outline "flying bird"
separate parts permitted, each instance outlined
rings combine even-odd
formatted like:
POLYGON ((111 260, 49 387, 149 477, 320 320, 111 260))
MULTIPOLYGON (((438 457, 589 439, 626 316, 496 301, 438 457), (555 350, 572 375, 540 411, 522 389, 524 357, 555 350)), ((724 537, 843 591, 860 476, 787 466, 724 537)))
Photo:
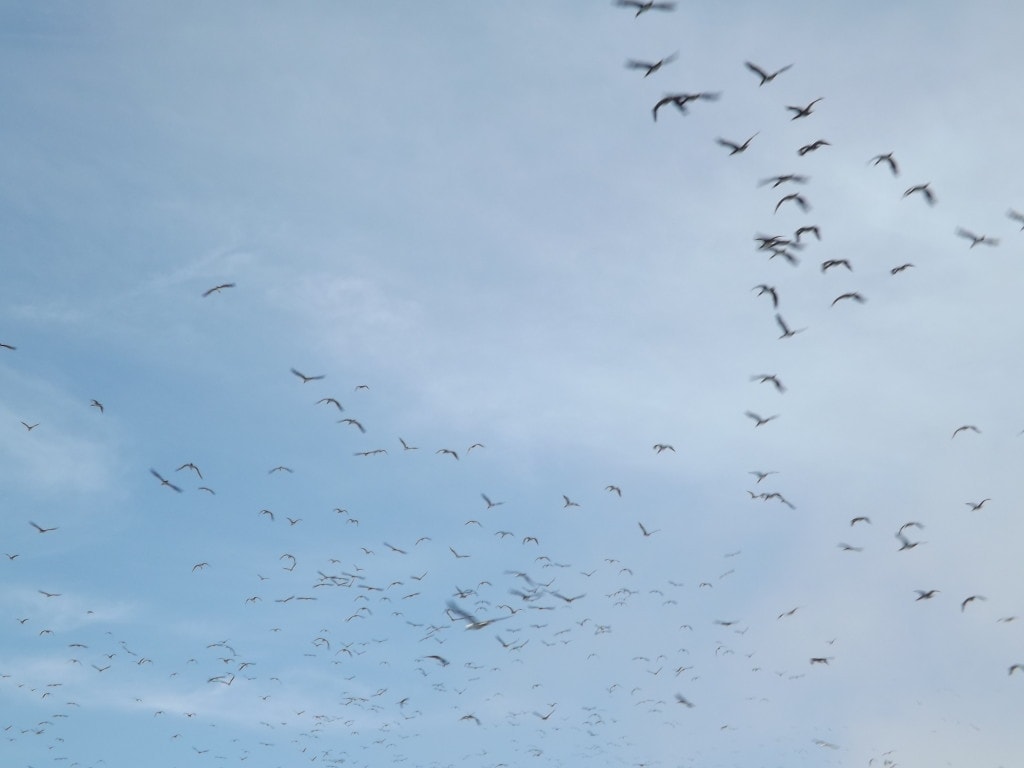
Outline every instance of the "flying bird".
POLYGON ((162 486, 165 486, 181 494, 182 489, 175 485, 171 483, 160 475, 157 471, 151 468, 150 471, 153 476, 160 480, 162 486))
POLYGON ((799 206, 802 211, 806 212, 810 209, 810 205, 804 197, 798 193, 792 193, 781 198, 776 205, 774 211, 777 212, 784 202, 791 201, 795 202, 799 206))
POLYGON ((176 471, 181 471, 185 469, 191 469, 197 474, 200 479, 203 479, 202 473, 194 463, 190 462, 177 467, 176 471))
POLYGON ((54 531, 59 529, 57 527, 51 527, 45 528, 35 523, 36 522, 29 521, 30 525, 36 529, 40 533, 45 533, 54 531))
POLYGON ((986 498, 978 502, 965 502, 965 504, 971 508, 971 511, 977 511, 981 509, 985 503, 991 500, 990 498, 986 498))
MULTIPOLYGON (((1007 217, 1016 222, 1021 224, 1021 231, 1024 231, 1024 214, 1021 213, 1013 209, 1009 209, 1007 212, 1007 217)), ((8 346, 6 345, 0 345, 1 346, 8 346)), ((8 347, 12 349, 14 347, 8 347)))
POLYGON ((963 600, 961 604, 961 611, 964 612, 968 604, 976 600, 986 600, 985 596, 977 595, 971 595, 963 600))
POLYGON ((773 304, 773 308, 778 308, 778 295, 777 290, 774 286, 770 286, 765 284, 760 284, 751 289, 758 291, 758 296, 767 294, 771 297, 773 304))
POLYGON ((940 590, 934 589, 930 590, 915 590, 918 596, 915 600, 916 601, 924 600, 933 598, 935 594, 939 593, 940 590))
POLYGON ((344 411, 343 407, 338 400, 332 397, 328 397, 317 400, 317 404, 324 404, 333 405, 340 411, 344 411))
POLYGON ((649 537, 655 533, 659 532, 661 529, 657 529, 648 531, 642 523, 643 522, 637 522, 642 532, 644 537, 649 537))
POLYGON ((441 448, 434 452, 437 454, 445 454, 453 456, 457 461, 459 458, 458 453, 451 449, 441 448))
POLYGON ((767 477, 774 474, 778 474, 778 471, 749 471, 748 473, 756 476, 757 478, 756 482, 759 483, 767 477))
POLYGON ((745 152, 753 139, 757 136, 759 132, 756 132, 740 144, 736 143, 720 138, 716 138, 716 143, 730 149, 730 156, 745 152))
POLYGON ((623 7, 637 8, 635 18, 646 12, 653 10, 672 11, 676 7, 676 2, 658 2, 654 0, 616 0, 616 5, 623 7))
POLYGON ((936 201, 935 195, 930 188, 929 183, 916 185, 909 188, 904 192, 903 197, 905 198, 916 193, 920 193, 925 199, 928 205, 934 205, 936 201))
POLYGON ((657 453, 661 453, 667 450, 674 452, 676 451, 673 446, 669 444, 658 443, 651 447, 657 453))
POLYGON ((485 494, 481 492, 481 496, 486 504, 488 509, 504 504, 504 501, 494 502, 485 494))
POLYGON ((787 325, 781 315, 776 314, 775 317, 778 324, 782 330, 782 334, 778 339, 783 339, 791 337, 806 330, 806 328, 792 329, 787 325))
POLYGON ((746 411, 745 415, 755 420, 755 427, 759 427, 773 420, 778 418, 778 414, 768 417, 763 417, 750 411, 746 411))
POLYGON ((892 152, 877 155, 868 162, 876 166, 884 162, 889 166, 892 173, 895 176, 899 174, 899 169, 892 152))
POLYGON ((794 106, 785 106, 786 109, 795 113, 791 120, 795 120, 800 118, 804 118, 812 114, 813 106, 824 99, 820 97, 812 101, 804 107, 794 106))
POLYGON ((772 383, 779 393, 783 393, 786 391, 786 387, 782 383, 775 374, 759 374, 751 377, 751 381, 757 381, 761 383, 772 383))
POLYGON ((221 292, 222 290, 235 287, 235 283, 224 283, 209 289, 202 293, 203 298, 210 296, 212 294, 221 292))
POLYGON ((0 348, 6 349, 11 351, 15 351, 17 348, 11 344, 5 343, 0 342, 0 348))
POLYGON ((820 139, 803 146, 798 149, 797 152, 799 156, 803 156, 824 146, 831 146, 830 142, 820 139))
POLYGON ((105 412, 104 411, 104 407, 102 403, 95 399, 92 399, 90 403, 90 407, 98 408, 101 413, 105 412))
POLYGON ((802 184, 807 182, 810 178, 805 176, 796 174, 780 175, 759 181, 757 186, 763 186, 770 184, 775 188, 786 182, 790 182, 802 184))
POLYGON ((793 65, 789 64, 776 71, 769 73, 752 62, 746 61, 745 66, 760 77, 759 87, 771 82, 779 75, 790 69, 793 65))
POLYGON ((291 372, 302 380, 302 383, 307 383, 311 381, 320 380, 324 379, 325 375, 308 376, 304 374, 293 368, 290 368, 291 372))
POLYGON ((605 487, 606 491, 612 492, 616 494, 620 497, 622 496, 622 492, 620 488, 615 485, 609 485, 605 487))
POLYGON ((577 507, 581 505, 570 500, 568 496, 564 495, 563 496, 564 503, 562 508, 577 507))
POLYGON ((631 69, 641 69, 646 70, 643 78, 645 78, 656 72, 665 65, 675 61, 678 56, 678 51, 655 62, 649 62, 631 59, 627 60, 625 67, 631 69))
POLYGON ((39 426, 39 423, 29 424, 24 421, 19 422, 25 427, 27 431, 31 432, 34 429, 39 426))
POLYGON ((849 261, 845 259, 832 259, 824 261, 821 265, 821 271, 824 273, 834 267, 843 266, 852 272, 852 267, 849 261))
POLYGON ((831 306, 835 306, 836 303, 842 300, 851 299, 859 303, 865 303, 866 299, 858 292, 849 292, 840 295, 833 300, 831 306))
POLYGON ((905 263, 889 270, 892 276, 900 273, 904 271, 909 268, 913 268, 915 265, 911 263, 905 263))
POLYGON ((967 431, 972 431, 978 434, 982 433, 980 429, 973 425, 962 425, 954 430, 951 439, 956 437, 960 432, 967 431))
POLYGON ((979 244, 984 244, 990 246, 997 246, 1000 241, 996 238, 991 238, 985 235, 977 235, 963 228, 958 227, 955 231, 956 235, 972 241, 970 247, 973 248, 979 244))
POLYGON ((465 628, 469 630, 478 630, 486 627, 500 620, 511 618, 512 615, 482 620, 465 611, 461 608, 453 601, 449 600, 446 604, 449 612, 467 621, 465 628))
POLYGON ((336 423, 344 423, 352 425, 357 427, 361 431, 359 432, 365 433, 366 431, 361 423, 355 419, 351 418, 346 418, 341 420, 336 423))

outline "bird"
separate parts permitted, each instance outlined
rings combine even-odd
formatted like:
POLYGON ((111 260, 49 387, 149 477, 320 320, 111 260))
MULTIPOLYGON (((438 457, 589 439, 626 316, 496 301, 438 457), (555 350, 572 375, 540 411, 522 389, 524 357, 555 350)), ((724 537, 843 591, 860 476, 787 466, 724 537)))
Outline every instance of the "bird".
POLYGON ((757 478, 756 482, 759 483, 767 477, 774 474, 778 474, 778 471, 761 471, 756 470, 750 471, 748 473, 756 476, 757 478))
POLYGON ((976 600, 986 600, 985 596, 977 595, 971 595, 963 600, 961 603, 961 611, 964 612, 968 604, 976 600))
POLYGON ((783 339, 791 337, 806 330, 806 328, 792 329, 787 325, 781 315, 777 314, 776 313, 775 318, 783 333, 778 339, 783 339))
POLYGON ((661 453, 667 450, 675 452, 675 448, 670 444, 658 443, 654 445, 653 444, 652 449, 657 453, 661 453))
POLYGON ((888 164, 893 175, 896 176, 900 173, 892 152, 884 154, 879 154, 872 158, 868 162, 876 166, 884 162, 888 164))
POLYGON ((795 241, 798 245, 801 241, 801 236, 804 234, 813 234, 819 242, 821 239, 820 229, 815 225, 810 225, 806 226, 803 226, 797 229, 794 234, 795 241))
POLYGON ((972 241, 970 247, 973 248, 979 244, 984 244, 990 246, 998 246, 999 240, 995 238, 991 238, 985 235, 977 235, 966 229, 958 227, 955 231, 956 235, 972 241))
POLYGON ((90 403, 90 407, 98 408, 101 413, 105 412, 104 411, 104 407, 102 403, 95 399, 92 399, 90 403))
POLYGON ((784 202, 793 201, 805 212, 810 209, 810 205, 804 197, 798 193, 792 193, 781 198, 776 205, 774 211, 777 212, 784 202))
POLYGON ((656 72, 665 65, 675 61, 678 56, 678 51, 653 63, 649 62, 631 59, 627 60, 625 66, 629 69, 645 69, 644 79, 645 78, 656 72))
POLYGON ((302 373, 294 368, 289 369, 293 374, 301 379, 303 384, 312 381, 325 379, 325 375, 308 376, 302 373))
POLYGON ((685 706, 688 708, 693 708, 695 705, 680 694, 676 692, 675 696, 676 702, 685 706))
POLYGON ((798 149, 797 152, 799 156, 803 156, 824 146, 831 146, 830 142, 820 139, 803 146, 798 149))
POLYGON ((344 411, 343 407, 338 400, 332 397, 328 397, 317 400, 317 404, 324 404, 333 405, 340 411, 344 411))
POLYGON ((481 492, 481 496, 486 504, 488 509, 504 504, 504 501, 494 502, 485 494, 481 492))
POLYGON ((510 618, 512 615, 482 620, 467 612, 461 608, 452 600, 448 600, 446 604, 449 612, 467 621, 465 628, 468 630, 478 630, 486 627, 498 621, 510 618))
POLYGON ((616 0, 616 5, 623 7, 632 7, 637 9, 635 18, 646 12, 653 10, 672 11, 676 7, 676 2, 658 2, 654 0, 616 0))
POLYGON ((904 264, 894 267, 890 269, 890 274, 893 275, 899 274, 909 268, 913 268, 915 265, 911 263, 904 263, 904 264))
POLYGON ((794 106, 786 106, 785 108, 795 113, 791 120, 795 120, 800 118, 804 118, 812 114, 813 106, 824 99, 820 97, 812 101, 804 107, 794 106))
POLYGON ((1024 671, 1024 664, 1017 663, 1010 666, 1008 674, 1011 675, 1018 670, 1024 671))
POLYGON ((773 420, 778 418, 778 414, 768 417, 763 417, 750 411, 746 411, 745 415, 755 420, 755 427, 759 427, 773 420))
POLYGON ((399 440, 404 450, 418 450, 418 447, 412 446, 410 445, 399 436, 399 440))
POLYGON ((456 559, 460 559, 469 558, 470 555, 458 553, 453 547, 449 546, 449 549, 456 559))
POLYGON ((178 467, 176 471, 181 471, 185 469, 189 469, 193 470, 197 474, 200 479, 203 479, 203 475, 197 466, 193 463, 189 462, 178 467))
POLYGON ((711 92, 699 92, 694 94, 686 93, 669 94, 665 96, 656 103, 652 110, 653 118, 656 123, 658 110, 663 106, 670 104, 675 105, 680 112, 684 114, 688 113, 686 106, 690 101, 703 100, 714 101, 719 98, 719 94, 711 92))
POLYGON ((839 543, 838 546, 845 551, 861 552, 864 549, 861 547, 857 547, 844 543, 839 543))
POLYGON ((39 426, 39 423, 29 424, 24 421, 19 422, 25 427, 27 431, 31 432, 34 429, 39 426))
POLYGON ((202 293, 203 298, 210 296, 212 294, 221 292, 222 290, 235 287, 235 283, 224 283, 213 287, 209 289, 202 293))
POLYGON ((759 132, 756 132, 744 141, 743 143, 739 144, 720 138, 716 138, 716 143, 730 149, 730 156, 745 152, 753 139, 757 136, 759 132))
POLYGON ((49 527, 45 528, 32 521, 29 521, 30 525, 36 529, 40 534, 58 530, 58 527, 49 527))
POLYGON ((563 508, 575 507, 579 507, 581 505, 571 500, 567 495, 563 495, 564 504, 563 502, 563 508))
POLYGON ((357 427, 361 431, 359 432, 365 433, 366 431, 361 423, 355 419, 351 418, 346 418, 338 421, 337 423, 344 423, 352 425, 357 427))
POLYGON ((849 292, 840 295, 833 300, 831 306, 835 306, 836 303, 842 300, 851 299, 859 303, 865 303, 866 299, 858 292, 849 292))
POLYGON ((898 551, 902 551, 912 549, 923 542, 912 542, 905 537, 901 532, 897 532, 896 537, 902 543, 898 551))
POLYGON ((916 601, 924 600, 933 598, 935 594, 939 593, 940 590, 934 589, 929 590, 915 590, 918 596, 915 600, 916 601))
POLYGON ((786 391, 786 387, 782 383, 775 374, 759 374, 751 377, 751 381, 758 381, 761 383, 766 383, 771 382, 779 393, 783 393, 786 391))
POLYGON ((606 491, 612 492, 621 497, 622 493, 621 488, 615 485, 609 485, 605 487, 606 491))
POLYGON ((821 270, 823 274, 833 267, 844 266, 850 271, 853 272, 852 267, 849 261, 845 259, 832 259, 824 261, 821 265, 821 270))
POLYGON ((973 425, 962 425, 954 430, 951 439, 956 437, 960 432, 967 431, 972 431, 978 434, 982 433, 980 429, 973 425))
POLYGON ((904 198, 916 193, 920 193, 925 199, 928 205, 934 205, 936 201, 936 198, 930 187, 930 182, 913 186, 906 190, 903 195, 904 198))
POLYGON ((268 474, 272 474, 280 472, 294 473, 294 470, 288 467, 281 465, 268 470, 268 474))
POLYGON ((859 522, 863 522, 868 524, 872 524, 870 518, 863 516, 859 516, 851 519, 850 524, 851 527, 855 526, 859 522))
POLYGON ((757 186, 764 186, 770 184, 775 188, 786 182, 790 182, 802 184, 808 181, 810 177, 796 174, 784 174, 759 181, 757 186))
POLYGON ((637 522, 642 532, 644 537, 649 537, 655 533, 659 532, 661 530, 659 529, 648 531, 642 522, 637 522))
POLYGON ((779 75, 790 69, 793 65, 789 64, 776 71, 769 73, 752 62, 746 61, 745 66, 760 77, 759 87, 771 82, 779 75))
POLYGON ((965 504, 971 508, 971 511, 977 511, 981 509, 985 503, 992 499, 986 498, 978 502, 965 502, 965 504))
POLYGON ((6 343, 0 342, 0 348, 6 349, 12 351, 16 351, 17 347, 14 346, 8 343, 6 343))
POLYGON ((153 476, 160 480, 162 486, 165 486, 179 493, 182 493, 182 489, 175 485, 171 483, 160 475, 157 471, 151 468, 150 471, 153 476))
POLYGON ((758 296, 767 294, 771 297, 773 304, 773 308, 778 308, 778 295, 777 290, 774 286, 770 286, 766 284, 760 284, 751 289, 758 291, 758 296))
POLYGON ((445 454, 453 456, 457 461, 459 458, 458 453, 451 449, 441 448, 434 452, 437 454, 445 454))
POLYGON ((48 598, 58 597, 61 596, 61 593, 52 593, 41 589, 37 591, 45 597, 48 598))

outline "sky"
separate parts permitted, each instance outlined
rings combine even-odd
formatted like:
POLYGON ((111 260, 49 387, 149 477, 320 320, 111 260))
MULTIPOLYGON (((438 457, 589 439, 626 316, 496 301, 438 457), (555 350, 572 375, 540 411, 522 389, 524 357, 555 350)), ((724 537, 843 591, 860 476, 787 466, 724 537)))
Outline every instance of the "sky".
POLYGON ((1024 567, 1020 558, 1024 414, 1020 286, 1024 284, 1024 165, 1020 4, 1000 0, 847 4, 684 1, 642 13, 610 2, 140 3, 0 3, 0 254, 0 761, 6 766, 563 766, 832 766, 1008 768, 1024 755, 1024 567), (666 96, 707 94, 679 108, 666 96))

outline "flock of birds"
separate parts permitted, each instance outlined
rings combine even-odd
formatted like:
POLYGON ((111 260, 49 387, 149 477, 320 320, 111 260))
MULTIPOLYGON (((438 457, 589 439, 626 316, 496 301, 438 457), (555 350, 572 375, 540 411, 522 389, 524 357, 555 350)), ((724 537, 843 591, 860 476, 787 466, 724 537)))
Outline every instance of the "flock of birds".
MULTIPOLYGON (((74 765, 110 765, 101 751, 75 761, 71 721, 89 704, 60 692, 104 687, 150 721, 145 732, 164 739, 157 749, 179 750, 180 764, 200 765, 203 758, 263 765, 313 763, 375 765, 384 759, 421 765, 415 747, 423 732, 465 728, 489 734, 480 740, 459 729, 451 740, 461 762, 498 767, 544 759, 553 764, 601 761, 644 766, 644 743, 619 731, 610 703, 628 700, 651 721, 676 726, 708 703, 695 693, 732 656, 754 657, 743 643, 761 619, 718 618, 705 628, 687 624, 683 598, 691 602, 722 588, 734 571, 637 587, 644 563, 625 563, 601 551, 584 562, 562 560, 557 538, 508 499, 460 486, 451 474, 492 451, 482 442, 421 448, 396 434, 381 441, 365 415, 348 416, 352 403, 327 390, 331 376, 289 368, 296 391, 343 428, 353 461, 434 461, 437 486, 458 487, 457 498, 473 497, 474 518, 423 523, 423 529, 379 533, 384 527, 350 504, 298 513, 261 500, 242 511, 231 501, 232 526, 244 526, 253 549, 242 557, 172 559, 173 566, 198 581, 222 569, 248 581, 229 597, 265 638, 209 636, 172 659, 141 637, 117 637, 118 628, 82 617, 68 631, 39 623, 75 585, 37 586, 37 603, 12 618, 10 627, 24 648, 67 657, 42 683, 25 669, 0 666, 3 695, 24 694, 33 704, 0 717, 7 745, 39 744, 39 754, 74 765), (633 658, 621 658, 601 642, 616 631, 617 616, 627 609, 671 618, 677 634, 670 638, 649 637, 633 658), (560 688, 585 685, 577 679, 540 679, 533 670, 548 661, 587 671, 589 704, 571 711, 561 704, 560 688), (219 740, 210 729, 261 709, 268 714, 247 725, 262 734, 245 744, 219 740), (284 671, 302 664, 323 680, 321 696, 304 706, 284 671), (515 735, 503 746, 483 747, 501 727, 515 735), (569 732, 572 752, 562 753, 555 737, 569 732), (307 540, 294 535, 312 525, 316 532, 307 540), (53 711, 37 719, 39 702, 53 711), (148 691, 163 690, 152 704, 148 691)), ((787 171, 755 183, 780 193, 765 213, 780 220, 799 215, 785 233, 753 235, 757 252, 795 267, 828 234, 804 217, 814 210, 808 175, 787 171)), ((216 502, 219 474, 183 455, 179 463, 138 469, 152 478, 154 493, 216 502)), ((5 552, 8 579, 17 579, 22 560, 40 558, 62 537, 66 523, 56 517, 24 520, 36 536, 32 553, 5 552)), ((794 511, 800 508, 775 484, 783 469, 750 469, 744 490, 751 502, 774 502, 794 511)), ((784 318, 786 283, 767 280, 752 287, 757 300, 768 302, 782 341, 809 331, 784 318)), ((829 641, 774 674, 790 683, 835 663, 838 653, 829 641)), ((685 118, 697 105, 721 100, 719 91, 665 93, 651 108, 656 123, 666 107, 685 118)), ((984 601, 997 606, 1002 625, 1017 620, 1009 606, 1017 596, 959 593, 951 607, 966 615, 984 601)), ((910 519, 891 532, 893 556, 913 558, 927 523, 910 519)), ((780 104, 780 118, 809 122, 828 102, 819 95, 802 104, 780 104)), ((301 482, 303 468, 279 464, 258 469, 265 483, 301 482)), ((746 60, 755 87, 770 88, 795 65, 772 69, 746 60)), ((577 514, 597 505, 569 490, 544 513, 577 514)), ((629 59, 625 67, 653 79, 679 57, 675 53, 656 60, 629 59)), ((928 583, 906 595, 907 603, 939 602, 953 590, 928 583)), ((756 148, 760 130, 740 140, 716 139, 731 159, 756 148)), ((893 151, 869 157, 865 163, 898 179, 902 171, 893 151)), ((665 529, 641 519, 629 521, 630 533, 644 541, 666 537, 665 529)), ((675 3, 616 0, 637 15, 674 10, 675 3)), ((780 429, 781 414, 744 410, 754 429, 780 429)), ((911 184, 901 195, 934 206, 939 200, 928 182, 911 184)), ((956 226, 954 234, 975 246, 997 247, 1001 239, 956 226)), ((205 301, 229 301, 236 282, 222 282, 198 293, 205 301)), ((789 392, 782 372, 751 375, 780 397, 789 392)), ((869 301, 859 289, 829 295, 832 309, 869 301)), ((628 502, 629 492, 614 481, 603 487, 602 505, 628 502)), ((867 514, 842 521, 845 539, 875 526, 867 514)), ((848 259, 822 259, 819 270, 860 274, 848 259)), ((951 425, 951 439, 967 441, 983 434, 976 425, 951 425)), ((800 158, 833 146, 824 138, 793 148, 800 158)), ((890 768, 900 765, 899 754, 881 750, 869 764, 890 768)), ((1024 678, 1024 660, 1001 660, 1001 674, 1024 678)), ((673 460, 674 445, 657 441, 650 448, 656 461, 673 460)), ((795 622, 804 606, 784 606, 771 622, 795 622)), ((47 426, 33 416, 20 422, 30 440, 47 426)), ((970 513, 979 513, 998 502, 988 497, 963 502, 970 513)), ((836 545, 852 557, 868 546, 862 538, 836 545)), ((101 419, 115 411, 97 399, 82 400, 101 419)), ((819 736, 809 741, 831 755, 842 746, 819 736)), ((373 398, 371 386, 357 383, 350 390, 352 398, 373 398)), ((916 266, 906 261, 888 269, 893 278, 916 266)), ((3 354, 20 355, 13 339, 0 343, 3 354)), ((1011 208, 1006 215, 1024 229, 1024 216, 1011 208)), ((741 550, 723 555, 739 564, 741 550)))

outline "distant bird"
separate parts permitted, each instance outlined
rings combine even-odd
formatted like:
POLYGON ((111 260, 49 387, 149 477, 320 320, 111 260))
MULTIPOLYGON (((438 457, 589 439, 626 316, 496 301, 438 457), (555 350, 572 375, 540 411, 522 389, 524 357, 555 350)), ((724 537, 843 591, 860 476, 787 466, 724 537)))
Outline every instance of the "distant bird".
POLYGON ((346 418, 341 420, 336 423, 344 423, 352 425, 357 427, 361 431, 359 432, 365 433, 366 431, 361 423, 355 419, 351 418, 346 418))
POLYGON ((753 139, 757 136, 759 132, 756 132, 744 141, 743 143, 739 144, 720 138, 716 138, 716 143, 730 149, 730 156, 745 152, 753 139))
POLYGON ((863 516, 859 516, 851 519, 850 524, 851 527, 855 526, 859 522, 863 522, 868 524, 872 524, 870 518, 863 516))
POLYGON ((916 193, 920 193, 929 205, 934 205, 936 201, 935 195, 930 188, 930 183, 926 183, 924 184, 916 185, 909 188, 904 192, 903 197, 905 198, 916 193))
POLYGON ((324 379, 325 375, 308 376, 291 367, 291 372, 302 380, 302 383, 307 383, 311 381, 320 380, 324 379))
POLYGON ((763 417, 750 411, 746 411, 745 415, 756 421, 755 427, 759 427, 773 420, 778 418, 778 414, 768 417, 763 417))
POLYGON ((418 450, 418 447, 411 446, 408 444, 400 436, 399 440, 404 450, 418 450))
POLYGON ((317 400, 317 404, 324 404, 333 405, 340 411, 344 411, 343 407, 338 400, 332 397, 328 397, 317 400))
POLYGON ((203 479, 202 473, 194 463, 190 462, 177 467, 176 471, 181 471, 185 469, 191 469, 197 474, 200 479, 203 479))
POLYGON ((637 522, 644 536, 645 537, 649 537, 655 533, 659 532, 661 529, 657 529, 649 531, 646 528, 641 522, 637 522))
POLYGON ((838 546, 845 551, 861 552, 864 549, 861 547, 857 547, 844 543, 839 543, 838 546))
POLYGON ((692 708, 696 706, 680 694, 676 692, 675 696, 676 702, 685 706, 688 708, 692 708))
POLYGON ((678 51, 655 62, 649 62, 631 59, 627 60, 625 67, 631 69, 641 69, 645 70, 644 78, 645 78, 656 72, 665 65, 675 61, 678 56, 678 51))
POLYGON ((235 287, 235 283, 224 283, 209 289, 202 293, 202 297, 207 297, 214 293, 218 293, 225 289, 235 287))
POLYGON ((494 502, 485 494, 481 492, 481 496, 486 504, 488 509, 504 504, 504 501, 494 502))
POLYGON ((458 454, 454 450, 443 448, 434 452, 437 454, 444 454, 451 455, 454 459, 458 460, 459 458, 458 454))
POLYGON ((912 542, 903 535, 902 532, 897 532, 896 537, 902 543, 898 551, 902 551, 912 549, 923 542, 912 542))
POLYGON ((759 374, 751 377, 751 381, 758 381, 761 383, 772 383, 779 393, 783 393, 786 391, 786 387, 782 383, 775 374, 759 374))
POLYGON ((90 403, 90 407, 98 408, 101 413, 105 412, 104 411, 104 407, 102 403, 95 399, 92 399, 90 403))
POLYGON ((286 472, 290 474, 295 472, 291 468, 281 465, 273 468, 268 471, 268 474, 272 474, 280 472, 286 472))
POLYGON ((581 505, 570 500, 568 496, 564 495, 563 496, 564 503, 562 508, 577 507, 581 505))
POLYGON ((661 453, 667 450, 674 452, 676 451, 673 446, 669 444, 658 443, 652 446, 652 448, 656 453, 661 453))
POLYGON ((461 554, 456 551, 453 547, 449 546, 449 549, 456 559, 460 559, 469 558, 470 555, 461 554))
POLYGON ((799 206, 801 210, 805 212, 810 209, 810 205, 804 197, 798 193, 792 193, 781 198, 776 205, 774 210, 777 214, 778 209, 782 206, 782 204, 788 201, 793 201, 799 206))
POLYGON ((757 478, 756 482, 759 483, 767 477, 774 474, 778 474, 778 471, 759 471, 758 470, 747 472, 756 476, 757 478))
POLYGON ((884 162, 888 164, 893 175, 895 176, 899 174, 899 169, 891 151, 889 153, 877 155, 870 160, 868 162, 876 166, 884 162))
POLYGON ((764 186, 771 183, 773 189, 787 182, 799 183, 801 184, 806 183, 809 179, 809 177, 795 174, 785 174, 762 180, 758 183, 758 186, 764 186))
POLYGON ((915 590, 918 596, 915 600, 916 601, 924 600, 933 598, 935 594, 939 593, 939 590, 935 589, 930 590, 915 590))
POLYGON ((668 94, 658 101, 652 109, 653 118, 656 122, 658 112, 661 107, 672 103, 684 115, 688 113, 686 106, 690 101, 702 100, 715 101, 719 98, 720 94, 712 92, 699 92, 694 94, 686 93, 668 94))
POLYGON ((977 595, 971 595, 963 600, 961 603, 961 611, 964 612, 968 604, 976 600, 986 600, 985 596, 977 595))
POLYGON ((606 491, 612 492, 616 494, 620 497, 622 496, 622 490, 617 486, 613 485, 609 485, 605 487, 606 491))
POLYGON ((1011 675, 1018 670, 1024 671, 1024 664, 1017 663, 1010 666, 1008 674, 1011 675))
POLYGON ((39 423, 29 424, 24 421, 19 422, 25 427, 27 431, 31 432, 34 429, 39 426, 39 423))
POLYGON ((831 146, 830 142, 820 139, 801 147, 797 151, 798 155, 803 156, 824 146, 831 146))
POLYGON ((791 120, 795 120, 800 118, 804 118, 812 114, 813 106, 824 99, 820 97, 812 101, 804 107, 794 106, 785 106, 786 109, 795 113, 791 120))
POLYGON ((465 611, 450 599, 446 604, 450 613, 452 613, 468 622, 464 627, 469 630, 478 630, 486 627, 500 620, 511 618, 511 615, 490 619, 482 620, 465 611))
POLYGON ((890 269, 891 275, 895 275, 900 273, 904 271, 909 268, 913 268, 915 265, 911 263, 906 263, 890 269))
POLYGON ((14 351, 18 348, 8 343, 4 343, 0 342, 0 348, 6 349, 12 351, 14 351))
POLYGON ((814 225, 809 225, 807 226, 803 226, 797 229, 794 234, 795 242, 800 243, 802 234, 813 234, 818 241, 821 241, 821 235, 818 226, 814 225))
POLYGON ((835 306, 836 303, 842 300, 851 299, 859 303, 865 303, 866 299, 858 292, 849 292, 840 295, 833 300, 831 306, 835 306))
POLYGON ((849 261, 845 259, 831 259, 824 261, 821 265, 821 271, 824 273, 830 269, 835 267, 842 266, 846 267, 849 271, 853 272, 852 267, 849 261))
POLYGON ((676 2, 657 2, 654 0, 616 0, 616 5, 623 7, 637 8, 635 18, 646 12, 653 10, 672 11, 676 7, 676 2))
POLYGON ((982 433, 980 429, 973 425, 962 425, 954 430, 951 439, 956 437, 960 432, 967 431, 972 431, 979 434, 982 433))
POLYGON ((192 572, 195 572, 197 570, 201 570, 209 566, 209 562, 201 562, 195 564, 192 568, 192 572))
POLYGON ((990 498, 986 498, 978 502, 966 502, 965 504, 971 508, 971 511, 977 511, 981 509, 985 503, 991 500, 990 498))
POLYGON ((181 494, 182 489, 175 485, 171 483, 160 475, 157 471, 151 468, 150 471, 153 476, 157 478, 161 482, 161 486, 165 486, 181 494))
POLYGON ((778 324, 782 330, 782 335, 778 338, 781 339, 788 338, 793 336, 806 330, 806 328, 792 329, 787 325, 781 315, 776 314, 775 317, 778 324))
POLYGON ((365 451, 356 452, 352 455, 363 457, 365 457, 383 454, 388 454, 387 449, 379 448, 365 451))
MULTIPOLYGON (((1021 231, 1024 231, 1024 214, 1021 213, 1013 209, 1009 209, 1007 212, 1007 217, 1021 224, 1021 231)), ((0 345, 1 346, 8 346, 6 345, 0 345)), ((12 349, 14 347, 8 347, 12 349)))
POLYGON ((996 246, 999 244, 999 240, 995 238, 991 238, 985 235, 977 235, 963 228, 958 227, 954 232, 959 236, 972 241, 970 247, 972 248, 979 244, 984 244, 990 246, 996 246))
POLYGON ((779 75, 790 69, 793 65, 789 64, 776 71, 769 73, 764 70, 752 62, 746 61, 745 66, 760 77, 759 87, 771 82, 779 75))
POLYGON ((35 523, 36 522, 29 521, 29 524, 37 530, 40 534, 58 530, 58 527, 51 527, 45 528, 35 523))
POLYGON ((767 294, 771 297, 773 304, 773 308, 778 308, 778 295, 777 290, 774 286, 770 286, 765 284, 759 284, 751 290, 758 290, 758 296, 767 294))

